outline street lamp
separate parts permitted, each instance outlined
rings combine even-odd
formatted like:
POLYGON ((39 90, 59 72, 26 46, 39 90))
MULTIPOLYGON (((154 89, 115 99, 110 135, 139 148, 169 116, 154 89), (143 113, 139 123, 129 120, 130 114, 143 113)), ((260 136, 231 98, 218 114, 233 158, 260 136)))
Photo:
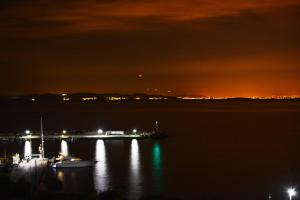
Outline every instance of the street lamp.
POLYGON ((61 138, 64 138, 66 133, 68 132, 65 130, 63 130, 61 136, 61 138))
POLYGON ((133 129, 133 133, 136 134, 137 133, 137 129, 133 129))
POLYGON ((31 133, 30 130, 26 130, 25 133, 26 135, 27 133, 27 135, 31 133))
POLYGON ((295 188, 290 188, 287 190, 288 196, 289 194, 289 199, 292 200, 292 197, 296 195, 296 193, 295 188))
POLYGON ((103 130, 102 129, 98 129, 97 132, 98 134, 102 134, 103 132, 103 130))

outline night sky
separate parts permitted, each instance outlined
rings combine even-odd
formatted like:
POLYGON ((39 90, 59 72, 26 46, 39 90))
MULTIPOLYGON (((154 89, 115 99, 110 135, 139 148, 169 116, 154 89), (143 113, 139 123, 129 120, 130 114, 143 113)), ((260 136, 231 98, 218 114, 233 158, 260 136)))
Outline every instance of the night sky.
POLYGON ((130 93, 140 92, 179 95, 203 95, 219 97, 290 95, 300 95, 300 0, 152 0, 4 0, 0 0, 0 64, 1 70, 0 95, 9 95, 35 93, 111 92, 130 93))

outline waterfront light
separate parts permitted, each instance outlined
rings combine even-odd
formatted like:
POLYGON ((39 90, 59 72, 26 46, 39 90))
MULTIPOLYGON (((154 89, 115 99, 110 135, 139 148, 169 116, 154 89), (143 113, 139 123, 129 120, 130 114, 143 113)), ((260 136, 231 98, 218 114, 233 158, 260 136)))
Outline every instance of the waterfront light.
POLYGON ((65 130, 63 130, 62 133, 65 134, 68 132, 65 130))
POLYGON ((97 132, 98 134, 102 134, 103 132, 103 130, 102 129, 98 129, 97 132))
POLYGON ((137 129, 133 129, 133 132, 134 134, 137 133, 137 129))
POLYGON ((30 134, 31 133, 30 130, 26 130, 25 133, 26 134, 30 134))
POLYGON ((292 200, 292 197, 296 195, 296 191, 295 188, 288 188, 287 192, 289 196, 289 199, 292 200))

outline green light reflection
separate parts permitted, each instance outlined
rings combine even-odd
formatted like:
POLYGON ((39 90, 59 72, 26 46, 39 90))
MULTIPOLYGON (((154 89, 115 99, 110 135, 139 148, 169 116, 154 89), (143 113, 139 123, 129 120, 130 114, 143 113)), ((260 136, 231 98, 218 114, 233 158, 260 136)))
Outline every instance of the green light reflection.
POLYGON ((153 179, 152 183, 153 187, 153 192, 157 194, 160 194, 163 190, 163 180, 162 163, 162 155, 160 143, 155 143, 152 150, 152 165, 153 179))

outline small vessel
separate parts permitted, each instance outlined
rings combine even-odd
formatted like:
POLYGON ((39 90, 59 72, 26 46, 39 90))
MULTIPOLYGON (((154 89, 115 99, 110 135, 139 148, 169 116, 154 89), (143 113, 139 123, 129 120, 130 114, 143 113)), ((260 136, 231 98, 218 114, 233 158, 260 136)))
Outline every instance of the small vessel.
POLYGON ((95 161, 82 160, 82 159, 69 156, 67 157, 65 157, 61 155, 55 160, 59 160, 51 165, 52 168, 79 168, 90 167, 94 166, 95 162, 95 161))
MULTIPOLYGON (((18 168, 22 168, 41 167, 46 167, 48 164, 48 158, 45 158, 44 153, 44 140, 43 125, 43 121, 42 116, 40 120, 41 126, 41 143, 39 147, 39 154, 31 154, 31 150, 29 155, 24 155, 24 158, 22 159, 21 160, 19 154, 15 154, 13 157, 13 164, 14 166, 18 166, 18 168)), ((27 134, 31 134, 30 132, 27 134)))

